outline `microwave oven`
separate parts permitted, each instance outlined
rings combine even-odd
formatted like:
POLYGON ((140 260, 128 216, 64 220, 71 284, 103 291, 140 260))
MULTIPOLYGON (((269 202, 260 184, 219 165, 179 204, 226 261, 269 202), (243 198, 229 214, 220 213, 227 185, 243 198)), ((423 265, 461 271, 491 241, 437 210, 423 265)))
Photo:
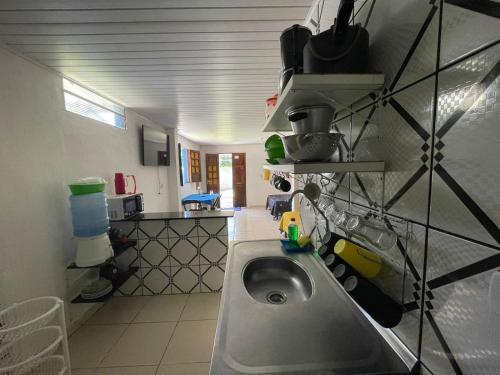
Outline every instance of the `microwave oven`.
POLYGON ((140 194, 132 194, 114 195, 108 196, 108 214, 110 221, 114 221, 127 219, 136 215, 143 211, 144 207, 143 194, 139 193, 140 194))

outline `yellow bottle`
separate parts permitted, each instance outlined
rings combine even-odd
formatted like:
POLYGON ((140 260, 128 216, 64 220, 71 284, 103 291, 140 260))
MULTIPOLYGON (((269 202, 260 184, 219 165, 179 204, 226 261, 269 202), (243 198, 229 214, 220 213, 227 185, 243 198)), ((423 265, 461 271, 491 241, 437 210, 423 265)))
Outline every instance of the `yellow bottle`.
POLYGON ((376 254, 353 243, 345 240, 338 240, 334 247, 334 252, 350 265, 363 276, 366 278, 372 278, 378 275, 382 267, 382 258, 376 254))

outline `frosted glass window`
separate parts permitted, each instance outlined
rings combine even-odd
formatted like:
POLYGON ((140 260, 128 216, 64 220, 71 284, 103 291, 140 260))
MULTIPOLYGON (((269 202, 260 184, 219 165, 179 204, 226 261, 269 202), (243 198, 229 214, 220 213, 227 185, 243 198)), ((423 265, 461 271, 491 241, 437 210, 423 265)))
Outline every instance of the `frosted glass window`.
POLYGON ((66 110, 122 129, 126 129, 125 116, 125 111, 124 107, 98 95, 70 81, 63 79, 63 85, 65 105, 66 110))

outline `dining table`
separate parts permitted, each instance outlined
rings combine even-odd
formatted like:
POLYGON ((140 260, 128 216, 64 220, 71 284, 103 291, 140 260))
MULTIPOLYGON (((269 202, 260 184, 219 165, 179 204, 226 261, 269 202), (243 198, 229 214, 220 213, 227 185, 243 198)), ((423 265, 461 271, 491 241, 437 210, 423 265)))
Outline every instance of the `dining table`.
POLYGON ((220 193, 200 193, 198 194, 191 194, 186 196, 182 198, 181 202, 183 206, 185 211, 187 211, 186 205, 191 204, 196 204, 198 207, 198 209, 202 209, 205 204, 211 208, 209 209, 214 209, 217 205, 220 200, 220 193))

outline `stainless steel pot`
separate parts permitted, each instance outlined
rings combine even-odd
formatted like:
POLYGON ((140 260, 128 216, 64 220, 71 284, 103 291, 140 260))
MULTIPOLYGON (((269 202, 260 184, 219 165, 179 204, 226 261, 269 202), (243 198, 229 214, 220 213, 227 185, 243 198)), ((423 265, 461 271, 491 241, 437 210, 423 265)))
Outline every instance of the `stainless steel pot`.
POLYGON ((286 112, 287 117, 291 124, 294 134, 304 134, 314 132, 329 132, 331 127, 335 111, 334 108, 329 105, 321 104, 317 105, 294 107, 290 107, 286 112))
POLYGON ((338 133, 316 132, 311 133, 291 135, 282 137, 285 149, 288 154, 294 161, 308 162, 317 161, 328 161, 339 148, 343 134, 338 133))

